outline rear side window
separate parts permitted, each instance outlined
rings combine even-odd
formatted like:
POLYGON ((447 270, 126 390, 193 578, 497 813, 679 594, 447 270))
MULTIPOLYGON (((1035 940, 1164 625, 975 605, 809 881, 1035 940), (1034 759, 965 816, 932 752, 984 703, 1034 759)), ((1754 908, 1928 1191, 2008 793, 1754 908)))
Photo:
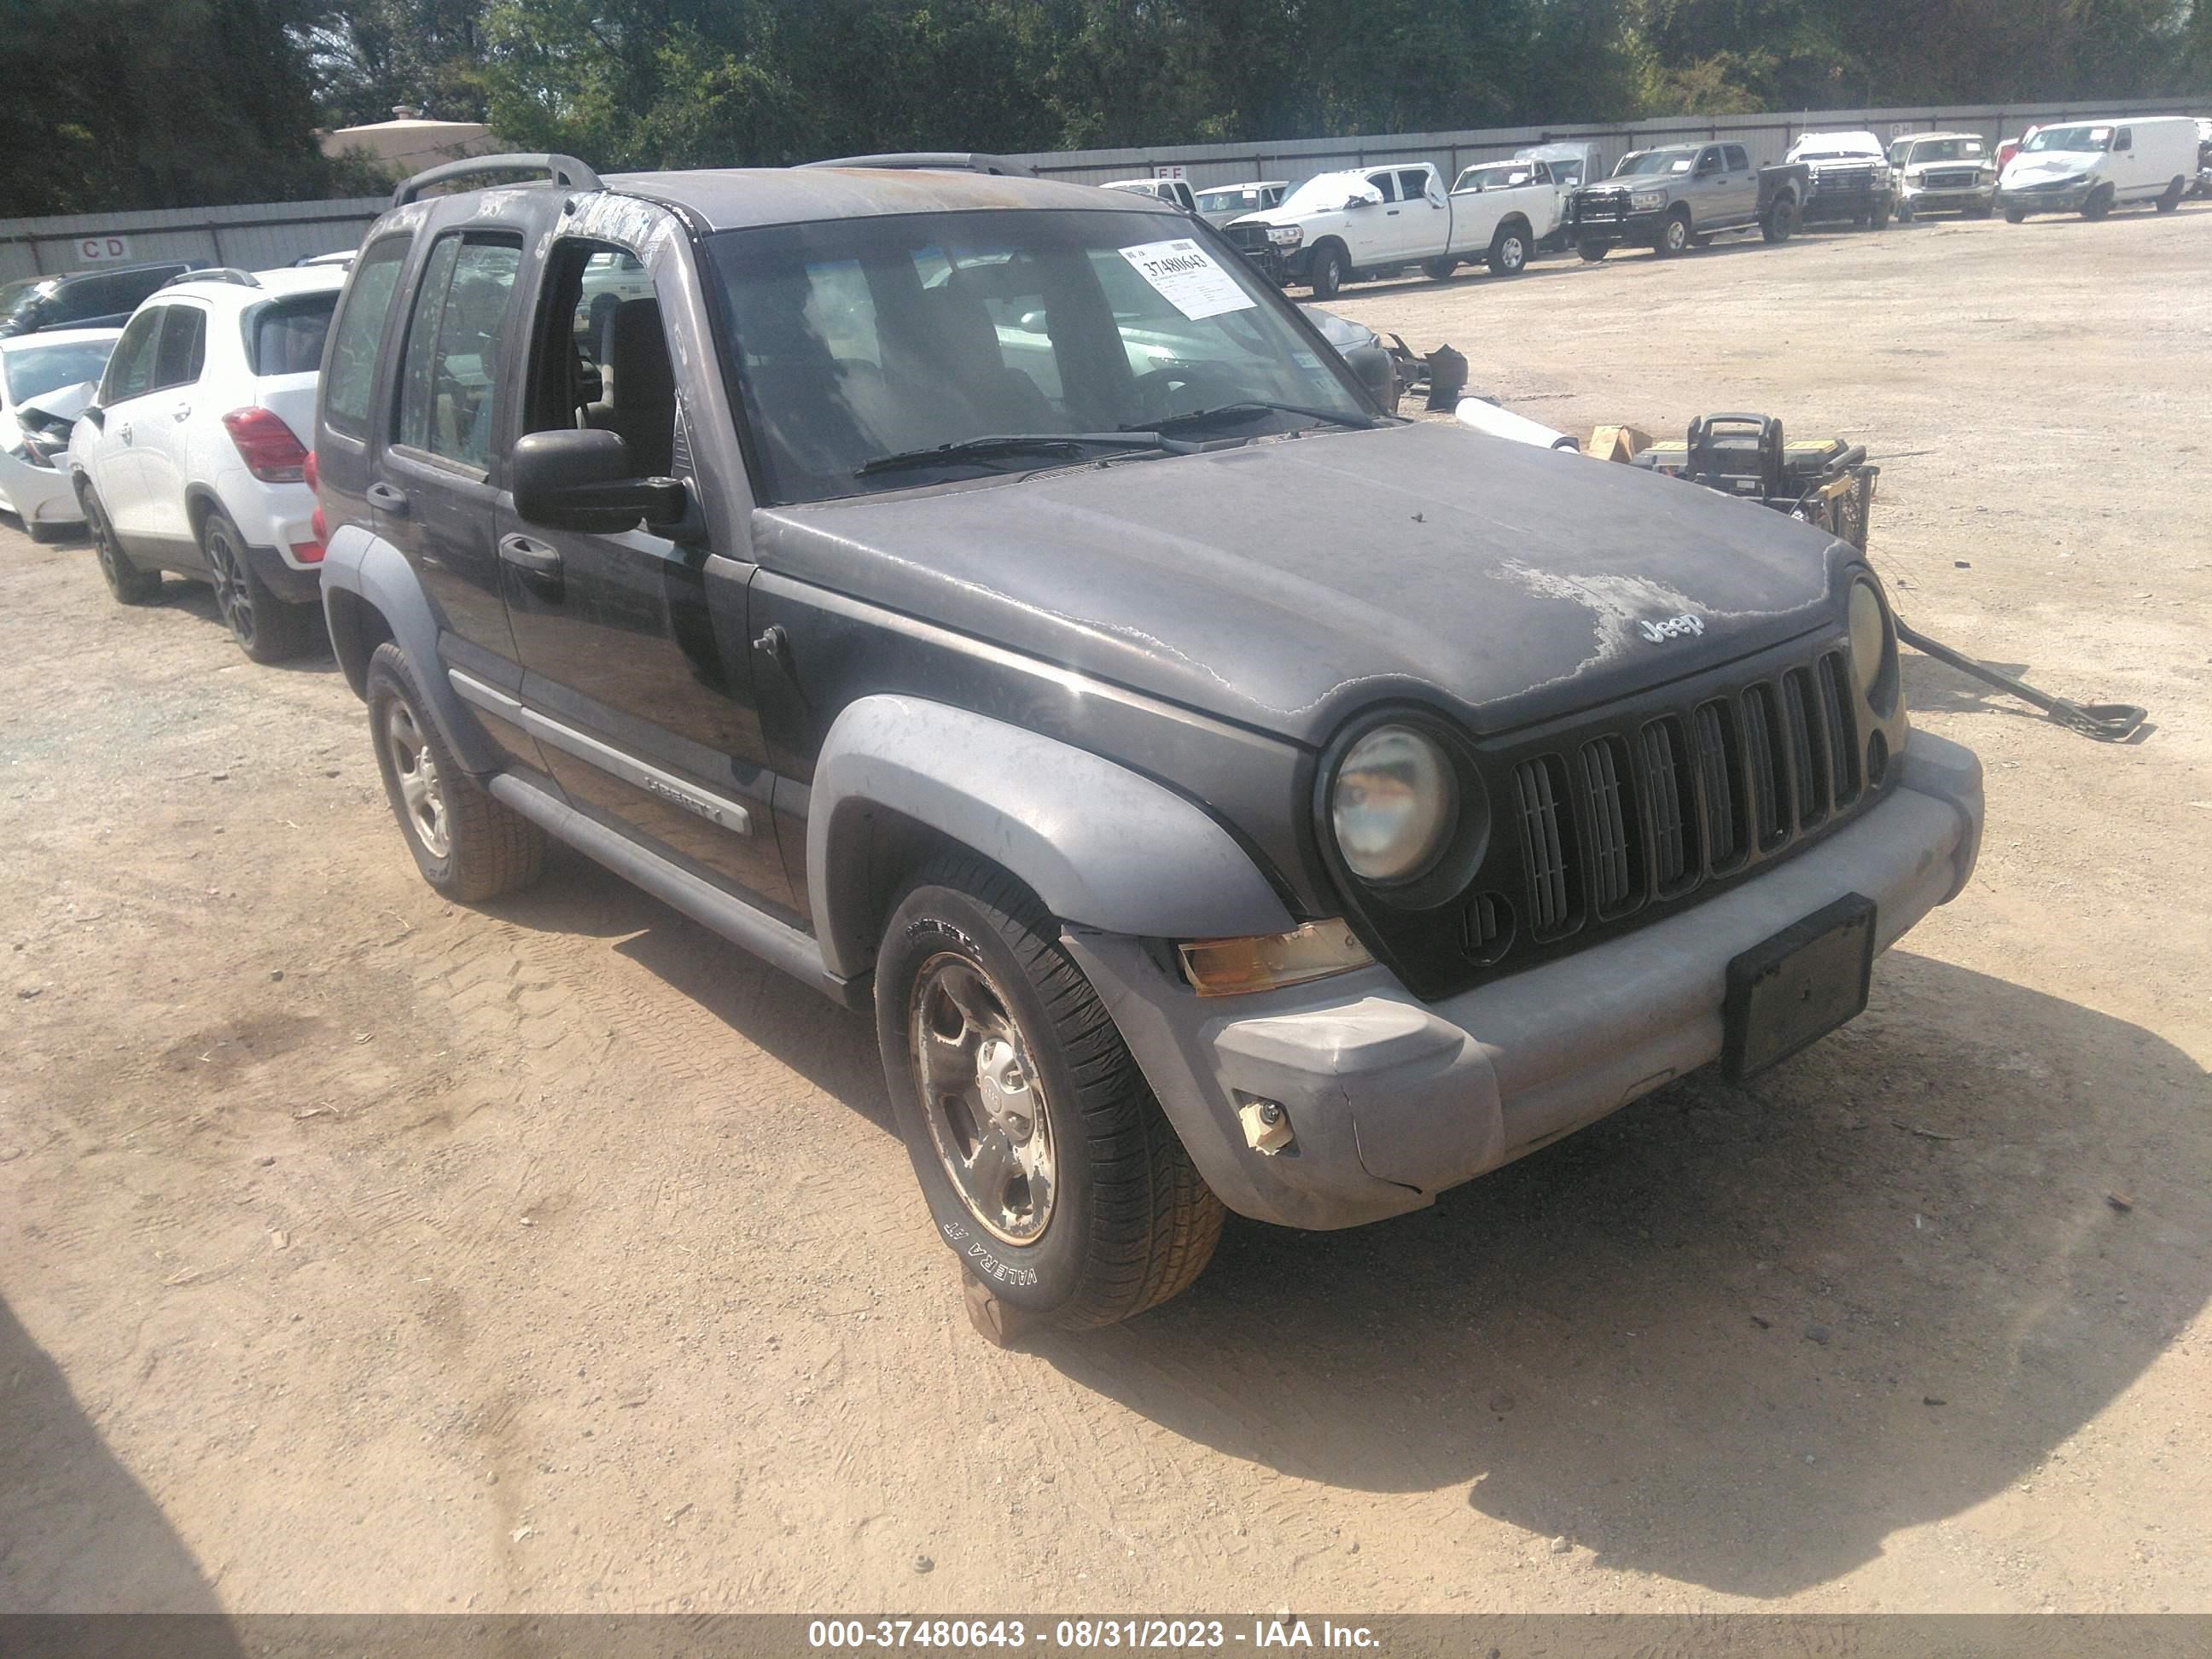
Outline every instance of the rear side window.
POLYGON ((166 307, 147 307, 131 319, 111 357, 99 398, 102 405, 112 405, 147 393, 153 388, 155 348, 166 307))
POLYGON ((197 382, 204 363, 206 313, 193 306, 174 305, 166 307, 166 319, 155 358, 154 390, 164 390, 197 382))
POLYGON ((518 238, 447 235, 434 246, 426 266, 409 326, 394 441, 477 470, 489 463, 499 403, 500 356, 507 315, 514 290, 522 252, 518 238))
POLYGON ((366 250, 351 270, 331 343, 330 362, 322 385, 322 422, 333 431, 360 441, 366 438, 377 361, 392 302, 409 244, 405 237, 387 237, 366 250))
POLYGON ((248 314, 245 340, 250 372, 259 378, 315 373, 319 368, 323 349, 337 299, 335 291, 274 301, 248 314))
POLYGON ((1727 169, 1733 172, 1748 171, 1750 167, 1747 150, 1741 145, 1730 144, 1723 147, 1727 169))

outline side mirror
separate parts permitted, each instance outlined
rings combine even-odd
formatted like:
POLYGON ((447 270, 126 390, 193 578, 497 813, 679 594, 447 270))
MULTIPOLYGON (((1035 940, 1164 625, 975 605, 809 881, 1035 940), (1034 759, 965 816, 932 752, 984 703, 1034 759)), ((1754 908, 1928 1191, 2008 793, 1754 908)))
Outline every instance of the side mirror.
POLYGON ((636 477, 625 440, 614 432, 598 429, 562 429, 529 434, 518 441, 509 456, 509 482, 519 517, 537 525, 589 533, 617 534, 640 526, 663 532, 682 527, 689 518, 690 493, 679 479, 636 477))
POLYGON ((1344 353, 1345 360, 1363 385, 1385 410, 1395 410, 1397 403, 1396 367, 1388 351, 1377 345, 1359 345, 1344 353))
POLYGON ((92 403, 86 405, 80 412, 78 418, 88 422, 95 430, 104 431, 105 411, 97 403, 92 403))
POLYGON ((1365 196, 1353 196, 1346 201, 1343 210, 1349 211, 1371 207, 1378 204, 1376 198, 1365 196))

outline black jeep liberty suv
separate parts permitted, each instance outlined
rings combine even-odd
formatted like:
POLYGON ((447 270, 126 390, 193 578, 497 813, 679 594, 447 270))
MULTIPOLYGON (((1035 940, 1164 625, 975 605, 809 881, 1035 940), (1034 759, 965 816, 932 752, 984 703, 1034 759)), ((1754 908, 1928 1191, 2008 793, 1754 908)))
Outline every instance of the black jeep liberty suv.
POLYGON ((1802 1048, 1863 1008, 1871 958, 1968 880, 1981 834, 1980 767, 1969 751, 1908 728, 1887 599, 1853 549, 1784 517, 1665 478, 1385 414, 1362 377, 1209 228, 1148 198, 944 162, 599 176, 569 157, 458 162, 409 182, 364 241, 329 334, 316 435, 326 614, 410 851, 441 893, 479 901, 528 882, 553 836, 875 1021, 890 1090, 915 1168, 986 1332, 1105 1324, 1172 1297, 1206 1264, 1224 1212, 1319 1229, 1396 1215, 1714 1060, 1744 1075, 1802 1048), (434 193, 501 171, 532 180, 434 193))

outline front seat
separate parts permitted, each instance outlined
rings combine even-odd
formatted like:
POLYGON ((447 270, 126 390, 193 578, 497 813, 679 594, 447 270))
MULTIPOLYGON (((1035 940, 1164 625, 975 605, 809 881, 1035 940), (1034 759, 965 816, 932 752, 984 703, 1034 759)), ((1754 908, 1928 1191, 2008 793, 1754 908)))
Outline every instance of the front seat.
POLYGON ((603 372, 606 385, 605 400, 590 406, 587 417, 592 427, 613 431, 623 438, 639 477, 665 476, 672 470, 676 400, 673 371, 657 299, 643 298, 622 301, 608 324, 603 372))

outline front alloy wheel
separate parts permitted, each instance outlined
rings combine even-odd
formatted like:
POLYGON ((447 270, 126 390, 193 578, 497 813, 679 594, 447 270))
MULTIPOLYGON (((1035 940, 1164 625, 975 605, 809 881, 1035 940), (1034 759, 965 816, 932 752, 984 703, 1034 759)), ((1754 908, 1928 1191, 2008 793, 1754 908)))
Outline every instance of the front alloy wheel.
POLYGON ((933 1148, 965 1208, 979 1225, 1003 1243, 1026 1244, 1040 1237, 1051 1222, 1056 1190, 1052 1112, 1036 1064, 1004 998, 981 965, 957 953, 945 952, 927 960, 915 981, 909 1020, 915 1073, 933 1148))
POLYGON ((1690 225, 1686 219, 1677 216, 1668 217, 1660 233, 1656 251, 1664 257, 1672 257, 1680 254, 1688 247, 1691 239, 1690 225))

